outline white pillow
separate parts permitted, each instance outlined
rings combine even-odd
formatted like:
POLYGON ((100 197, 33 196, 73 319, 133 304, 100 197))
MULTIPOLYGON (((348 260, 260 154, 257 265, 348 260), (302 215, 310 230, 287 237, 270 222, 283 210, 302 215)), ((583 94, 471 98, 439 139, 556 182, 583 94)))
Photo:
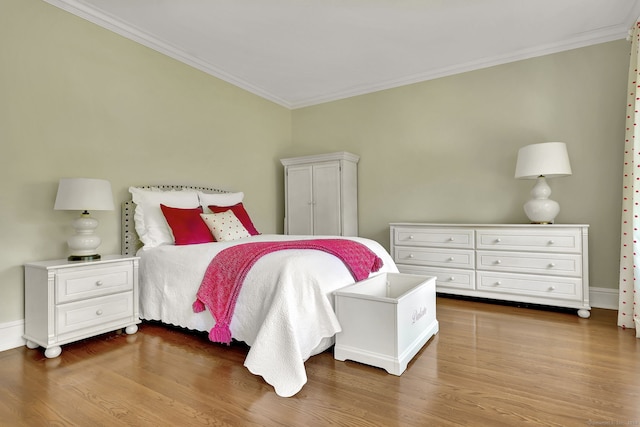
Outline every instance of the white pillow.
POLYGON ((203 219, 209 228, 215 239, 220 242, 237 240, 243 238, 250 237, 250 234, 232 211, 229 210, 221 213, 200 214, 203 219))
POLYGON ((204 213, 212 213, 208 206, 210 205, 221 206, 225 207, 228 206, 232 206, 242 202, 244 197, 244 192, 228 193, 205 193, 199 190, 197 193, 202 208, 204 213))
POLYGON ((134 216, 134 222, 136 231, 145 248, 155 247, 165 244, 174 244, 174 238, 159 205, 161 204, 172 207, 181 208, 195 208, 199 206, 199 202, 197 192, 193 190, 174 190, 164 191, 156 187, 148 189, 143 189, 135 187, 130 187, 129 191, 132 195, 132 200, 136 205, 134 216))

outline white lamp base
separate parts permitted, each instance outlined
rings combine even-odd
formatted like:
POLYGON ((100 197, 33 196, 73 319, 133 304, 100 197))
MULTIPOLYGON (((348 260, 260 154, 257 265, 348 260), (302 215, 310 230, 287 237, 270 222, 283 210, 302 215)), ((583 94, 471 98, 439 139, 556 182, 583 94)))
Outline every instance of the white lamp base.
POLYGON ((97 253, 97 249, 101 243, 101 239, 94 232, 98 225, 98 221, 90 216, 89 212, 85 211, 80 216, 73 221, 72 225, 76 232, 74 236, 70 237, 67 242, 71 253, 67 260, 74 261, 79 261, 96 260, 102 258, 97 253))
POLYGON ((544 176, 538 177, 535 185, 530 192, 532 199, 525 203, 524 208, 527 217, 535 224, 552 224, 555 218, 558 214, 560 210, 559 204, 552 200, 548 199, 551 193, 551 190, 544 176))

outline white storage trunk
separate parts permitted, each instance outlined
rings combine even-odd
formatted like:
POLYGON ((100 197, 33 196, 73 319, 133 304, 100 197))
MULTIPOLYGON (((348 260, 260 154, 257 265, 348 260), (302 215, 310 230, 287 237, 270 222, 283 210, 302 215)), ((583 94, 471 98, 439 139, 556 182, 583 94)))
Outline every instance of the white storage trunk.
POLYGON ((342 329, 336 336, 334 355, 335 359, 343 361, 347 359, 382 368, 393 375, 401 375, 405 370, 409 362, 439 329, 439 324, 436 318, 435 293, 435 277, 395 273, 384 273, 346 287, 334 292, 336 313, 342 329))

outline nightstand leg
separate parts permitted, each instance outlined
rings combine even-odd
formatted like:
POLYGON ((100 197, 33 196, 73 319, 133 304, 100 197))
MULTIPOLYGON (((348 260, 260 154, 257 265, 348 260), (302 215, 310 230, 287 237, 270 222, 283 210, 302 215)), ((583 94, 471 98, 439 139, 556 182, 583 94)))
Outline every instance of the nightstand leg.
POLYGON ((134 325, 127 326, 125 329, 125 332, 130 335, 136 333, 138 329, 138 326, 134 324, 134 325))
POLYGON ((26 347, 30 349, 35 349, 39 347, 40 346, 36 343, 29 340, 27 340, 26 343, 26 347))
POLYGON ((58 357, 61 353, 62 350, 60 346, 55 346, 47 348, 46 348, 44 353, 45 357, 50 358, 54 358, 58 357))

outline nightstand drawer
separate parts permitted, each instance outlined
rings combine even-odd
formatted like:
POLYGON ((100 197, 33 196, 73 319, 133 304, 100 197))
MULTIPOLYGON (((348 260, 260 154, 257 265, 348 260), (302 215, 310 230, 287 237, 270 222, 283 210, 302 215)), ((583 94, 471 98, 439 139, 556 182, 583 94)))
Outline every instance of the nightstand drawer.
POLYGON ((410 264, 415 265, 424 265, 440 267, 474 269, 474 250, 449 250, 445 249, 412 247, 396 247, 393 255, 396 263, 410 264))
POLYGON ((582 255, 562 254, 528 253, 505 252, 493 251, 477 251, 477 268, 481 270, 504 271, 519 273, 525 273, 568 276, 580 277, 582 273, 582 255))
POLYGON ((83 268, 74 269, 67 272, 60 272, 56 278, 56 303, 62 303, 132 290, 133 288, 133 270, 130 262, 123 262, 102 267, 90 266, 83 268))
POLYGON ((576 278, 546 277, 542 278, 533 276, 502 273, 496 273, 477 271, 477 289, 491 293, 523 295, 530 297, 538 297, 546 299, 569 299, 574 300, 582 298, 582 283, 580 279, 576 278))
POLYGON ((126 292, 118 294, 60 305, 56 307, 57 333, 61 335, 67 333, 80 329, 91 328, 98 325, 105 325, 111 322, 132 318, 133 308, 133 292, 126 292))
POLYGON ((517 250, 522 251, 566 252, 582 253, 582 243, 579 229, 562 229, 556 230, 548 229, 543 232, 525 229, 517 230, 485 229, 477 230, 477 249, 517 250))
POLYGON ((473 249, 474 245, 474 233, 472 229, 448 229, 444 228, 440 229, 418 228, 397 228, 395 231, 394 243, 397 245, 414 246, 426 246, 468 249, 473 249))

